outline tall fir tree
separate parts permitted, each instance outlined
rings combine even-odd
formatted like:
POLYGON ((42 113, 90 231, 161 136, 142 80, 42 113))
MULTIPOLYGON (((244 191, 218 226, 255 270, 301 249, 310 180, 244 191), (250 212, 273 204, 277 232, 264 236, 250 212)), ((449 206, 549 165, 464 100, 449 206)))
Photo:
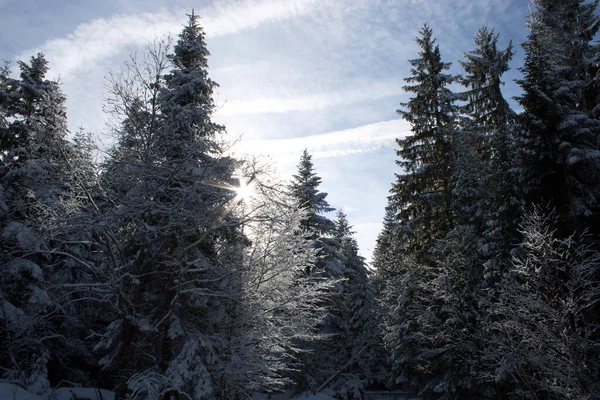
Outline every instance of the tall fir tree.
MULTIPOLYGON (((295 203, 296 207, 304 213, 300 223, 300 228, 298 234, 304 238, 306 247, 316 252, 317 257, 313 262, 305 265, 303 276, 330 281, 340 280, 343 276, 344 266, 341 262, 336 240, 332 236, 335 229, 335 223, 324 214, 335 210, 326 202, 327 193, 321 192, 318 188, 322 181, 315 171, 311 156, 306 148, 301 155, 297 173, 293 177, 289 187, 290 195, 295 203)), ((314 334, 321 338, 317 341, 300 339, 296 346, 303 349, 298 355, 300 362, 299 372, 294 378, 299 389, 304 390, 315 390, 327 379, 336 372, 339 364, 339 357, 332 349, 328 342, 332 341, 338 330, 338 320, 335 314, 335 300, 331 300, 340 289, 339 285, 332 285, 328 292, 319 305, 328 316, 315 327, 314 334)))
POLYGON ((383 222, 383 226, 377 237, 373 253, 371 265, 375 272, 373 280, 373 285, 377 298, 383 309, 391 308, 395 301, 394 290, 389 290, 394 284, 395 279, 406 272, 398 269, 402 255, 401 246, 397 240, 398 235, 396 231, 397 227, 397 215, 396 206, 392 196, 389 196, 385 211, 383 222))
POLYGON ((474 37, 475 49, 465 54, 465 60, 460 62, 465 72, 460 82, 466 87, 466 104, 461 108, 466 117, 464 130, 474 151, 473 158, 468 164, 478 172, 479 193, 477 200, 468 203, 477 205, 477 210, 462 210, 478 217, 477 234, 481 236, 479 247, 482 258, 487 267, 487 275, 490 279, 497 275, 503 263, 510 259, 510 252, 519 241, 517 226, 523 205, 522 185, 522 165, 519 156, 517 134, 520 128, 516 122, 517 116, 502 95, 502 75, 509 70, 509 63, 514 54, 511 42, 504 50, 498 49, 498 35, 483 26, 474 37))
POLYGON ((126 155, 113 161, 133 164, 133 168, 112 168, 123 173, 121 191, 115 199, 117 206, 111 213, 119 248, 108 249, 107 276, 111 278, 112 296, 119 300, 115 319, 100 339, 95 349, 103 355, 102 364, 117 377, 117 396, 154 397, 176 392, 195 398, 232 395, 235 391, 226 366, 232 361, 232 338, 238 334, 233 328, 241 291, 240 272, 243 244, 241 227, 232 212, 235 193, 226 186, 234 183, 235 160, 225 156, 222 139, 223 127, 210 121, 214 106, 212 95, 216 83, 208 78, 206 46, 203 29, 198 23, 198 16, 192 13, 170 57, 173 69, 158 80, 153 79, 147 84, 158 85, 158 95, 147 98, 148 105, 135 101, 135 109, 127 108, 117 155, 126 155), (136 154, 144 140, 148 154, 141 158, 136 154))
POLYGON ((381 286, 380 293, 386 313, 386 330, 385 343, 391 353, 391 383, 413 388, 426 396, 449 398, 453 396, 466 396, 479 389, 478 378, 468 378, 479 357, 478 344, 473 341, 477 328, 478 311, 474 294, 481 273, 477 268, 477 230, 482 224, 483 189, 480 182, 482 162, 477 152, 482 150, 476 140, 478 133, 468 131, 464 120, 458 123, 457 108, 453 103, 459 98, 447 88, 456 78, 445 73, 450 66, 442 61, 430 29, 425 25, 417 42, 421 49, 420 58, 409 61, 413 67, 406 90, 416 94, 399 113, 411 123, 413 134, 398 142, 400 149, 397 153, 403 160, 397 162, 403 169, 392 189, 391 201, 397 216, 393 251, 377 279, 387 281, 381 286))
POLYGON ((82 239, 73 234, 79 228, 72 222, 79 217, 81 210, 77 185, 73 178, 79 171, 74 159, 78 153, 76 148, 66 140, 67 132, 65 98, 58 83, 47 79, 48 63, 42 53, 31 58, 30 62, 19 62, 20 79, 9 78, 4 72, 1 79, 2 91, 2 148, 0 166, 0 206, 3 218, 0 224, 0 264, 3 272, 0 280, 3 326, 1 334, 6 345, 0 356, 4 378, 18 382, 39 394, 46 394, 50 386, 69 378, 82 383, 90 383, 84 373, 90 353, 82 339, 85 334, 82 318, 83 308, 74 304, 75 297, 66 286, 86 279, 94 272, 82 267, 87 264, 69 251, 79 247, 82 239))
POLYGON ((521 70, 523 77, 519 82, 525 93, 518 99, 524 109, 523 120, 525 137, 524 154, 526 165, 525 187, 528 201, 539 204, 550 202, 559 214, 561 234, 568 235, 573 229, 581 233, 587 226, 599 231, 598 204, 600 181, 598 157, 598 138, 600 123, 594 114, 596 99, 585 95, 593 84, 591 61, 599 48, 592 42, 600 26, 596 12, 598 1, 572 0, 558 2, 547 0, 534 0, 535 6, 527 23, 530 33, 523 47, 525 51, 525 63, 521 70))
POLYGON ((401 158, 397 162, 403 172, 396 175, 396 181, 391 190, 398 210, 398 231, 402 238, 402 244, 412 251, 424 251, 430 245, 432 240, 443 237, 451 227, 450 190, 452 167, 451 138, 454 127, 455 109, 453 104, 456 97, 448 87, 456 78, 444 72, 449 69, 450 64, 442 62, 439 47, 432 36, 432 30, 425 24, 416 40, 420 48, 419 58, 411 60, 411 77, 405 79, 408 85, 403 90, 415 94, 408 102, 401 104, 404 108, 396 111, 411 124, 411 135, 397 141, 400 148, 396 154, 401 158))
POLYGON ((290 188, 291 194, 296 200, 299 207, 307 211, 307 217, 302 221, 301 225, 304 231, 320 235, 331 233, 334 228, 333 222, 323 214, 330 212, 335 210, 325 200, 327 193, 320 192, 317 188, 321 185, 321 179, 315 172, 311 156, 306 149, 302 153, 298 167, 298 172, 293 178, 290 188))
POLYGON ((387 378, 386 359, 386 353, 384 349, 380 330, 381 316, 380 309, 376 303, 369 273, 364 258, 359 255, 358 243, 354 237, 354 233, 345 213, 341 210, 336 213, 335 228, 333 236, 337 243, 341 261, 344 266, 344 280, 341 284, 339 296, 335 300, 335 309, 338 319, 338 328, 332 344, 339 359, 338 371, 326 386, 335 391, 336 397, 345 398, 360 398, 367 388, 384 384, 387 378))

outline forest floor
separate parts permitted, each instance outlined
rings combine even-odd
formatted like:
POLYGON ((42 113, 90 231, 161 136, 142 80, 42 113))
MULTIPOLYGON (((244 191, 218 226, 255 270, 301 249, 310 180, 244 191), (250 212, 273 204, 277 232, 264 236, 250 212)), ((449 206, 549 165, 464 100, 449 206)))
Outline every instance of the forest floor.
MULTIPOLYGON (((6 383, 0 383, 0 400, 70 400, 74 399, 83 400, 114 400, 114 392, 102 389, 92 388, 60 388, 53 391, 48 397, 36 395, 14 384, 6 383)), ((256 393, 252 396, 252 400, 332 400, 336 399, 332 397, 321 393, 304 392, 291 398, 289 393, 284 393, 280 395, 270 395, 263 393, 256 393)))

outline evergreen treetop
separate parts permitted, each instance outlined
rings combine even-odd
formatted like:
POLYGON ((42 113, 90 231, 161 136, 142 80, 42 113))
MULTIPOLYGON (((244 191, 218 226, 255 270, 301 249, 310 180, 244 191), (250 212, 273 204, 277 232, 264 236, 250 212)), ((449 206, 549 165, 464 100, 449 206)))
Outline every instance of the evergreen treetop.
POLYGON ((211 152, 220 152, 214 136, 224 131, 224 127, 211 121, 211 117, 215 107, 213 97, 213 91, 219 85, 208 77, 208 65, 207 58, 209 53, 206 47, 203 28, 198 24, 198 16, 193 13, 188 16, 188 23, 184 28, 173 50, 173 54, 168 56, 175 68, 164 77, 165 84, 161 88, 158 99, 160 107, 163 128, 159 132, 157 143, 159 153, 172 162, 187 160, 193 162, 206 158, 211 152), (194 142, 195 146, 190 146, 190 141, 194 142))
POLYGON ((406 103, 401 103, 402 108, 396 111, 411 124, 412 135, 396 140, 400 149, 395 151, 400 159, 397 163, 403 171, 396 175, 396 181, 391 191, 398 210, 398 222, 402 234, 408 234, 403 243, 414 249, 425 249, 429 241, 444 234, 450 227, 450 185, 452 157, 451 150, 451 138, 455 115, 454 102, 457 96, 447 87, 457 78, 444 72, 452 65, 441 61, 439 47, 432 36, 432 30, 425 24, 416 40, 420 48, 419 58, 410 60, 411 76, 404 79, 408 84, 403 89, 415 95, 406 103))
POLYGON ((317 190, 321 183, 321 178, 315 173, 311 156, 306 149, 302 153, 298 167, 298 172, 294 175, 290 188, 291 194, 296 200, 298 206, 307 211, 307 216, 301 222, 302 229, 306 232, 312 232, 322 234, 331 233, 334 229, 334 224, 330 219, 322 214, 336 210, 326 202, 327 193, 317 190))

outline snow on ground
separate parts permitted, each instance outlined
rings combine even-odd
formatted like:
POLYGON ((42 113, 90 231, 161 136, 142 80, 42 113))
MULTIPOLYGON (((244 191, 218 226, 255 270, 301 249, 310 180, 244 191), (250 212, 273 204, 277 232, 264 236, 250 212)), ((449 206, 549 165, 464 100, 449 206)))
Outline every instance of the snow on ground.
POLYGON ((277 394, 259 393, 258 392, 252 393, 252 400, 336 400, 335 398, 325 394, 321 393, 316 394, 309 391, 293 396, 293 394, 290 390, 286 392, 277 394))
POLYGON ((5 400, 43 400, 43 398, 35 395, 16 385, 7 383, 0 383, 0 399, 5 400))
MULTIPOLYGON (((59 388, 51 393, 49 400, 71 400, 75 398, 83 400, 114 400, 114 392, 102 389, 90 388, 59 388)), ((0 383, 0 400, 46 400, 46 398, 35 395, 20 387, 14 384, 6 383, 0 383)))
POLYGON ((114 400, 114 392, 102 389, 92 388, 60 388, 55 390, 50 397, 50 400, 70 400, 74 398, 80 399, 91 400, 114 400))
MULTIPOLYGON (((53 391, 48 400, 71 400, 75 398, 83 400, 114 400, 114 392, 102 389, 92 388, 60 388, 53 391)), ((292 397, 292 393, 288 392, 278 394, 252 393, 252 400, 336 400, 335 398, 323 393, 315 393, 308 391, 292 397)), ((35 395, 16 385, 7 383, 0 383, 0 400, 47 400, 47 398, 35 395)), ((414 400, 420 400, 415 397, 414 400)))
POLYGON ((308 391, 300 394, 292 398, 291 400, 336 400, 335 398, 330 396, 323 393, 315 393, 308 391))

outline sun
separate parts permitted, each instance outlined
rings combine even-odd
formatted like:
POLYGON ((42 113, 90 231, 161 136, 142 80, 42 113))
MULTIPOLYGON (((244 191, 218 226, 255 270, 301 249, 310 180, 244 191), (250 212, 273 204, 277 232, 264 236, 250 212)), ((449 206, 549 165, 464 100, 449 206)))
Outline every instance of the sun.
POLYGON ((251 197, 252 193, 252 189, 250 185, 247 185, 243 182, 241 182, 239 187, 236 188, 235 191, 237 194, 237 196, 243 199, 247 199, 251 197))
POLYGON ((234 190, 236 193, 236 201, 248 200, 255 195, 254 186, 254 178, 247 182, 243 179, 240 179, 239 186, 234 188, 234 190))

